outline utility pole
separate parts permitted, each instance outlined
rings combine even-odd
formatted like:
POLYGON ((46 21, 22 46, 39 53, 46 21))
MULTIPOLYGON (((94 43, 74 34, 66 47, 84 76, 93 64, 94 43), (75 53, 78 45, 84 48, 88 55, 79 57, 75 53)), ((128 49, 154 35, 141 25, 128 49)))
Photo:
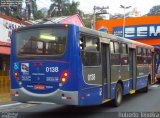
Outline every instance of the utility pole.
POLYGON ((122 5, 119 5, 121 6, 119 7, 124 9, 124 13, 123 24, 123 37, 125 37, 125 17, 126 19, 125 13, 125 9, 128 9, 132 7, 130 6, 128 6, 126 7, 122 5))
POLYGON ((102 6, 104 7, 94 6, 93 11, 93 28, 95 31, 96 27, 95 28, 96 20, 96 15, 101 14, 108 14, 107 9, 109 9, 108 5, 107 7, 102 6))

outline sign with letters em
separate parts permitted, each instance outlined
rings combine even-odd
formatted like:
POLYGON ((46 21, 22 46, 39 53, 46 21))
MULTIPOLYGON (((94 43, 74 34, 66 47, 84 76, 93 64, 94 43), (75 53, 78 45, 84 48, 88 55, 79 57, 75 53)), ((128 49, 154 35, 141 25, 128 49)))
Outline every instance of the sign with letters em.
MULTIPOLYGON (((145 39, 149 38, 147 39, 152 38, 160 38, 160 24, 151 24, 149 25, 143 25, 129 26, 125 26, 124 31, 125 31, 124 36, 125 38, 134 39, 145 39)), ((123 26, 119 27, 114 27, 113 30, 113 34, 117 36, 123 37, 123 26)))

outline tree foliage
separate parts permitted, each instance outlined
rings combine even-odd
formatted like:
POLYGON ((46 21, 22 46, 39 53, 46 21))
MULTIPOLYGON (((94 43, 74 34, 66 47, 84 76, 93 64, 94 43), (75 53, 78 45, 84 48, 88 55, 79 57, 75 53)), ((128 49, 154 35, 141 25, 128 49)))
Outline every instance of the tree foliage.
POLYGON ((93 14, 84 14, 84 12, 81 16, 82 19, 86 27, 91 28, 92 28, 92 26, 93 14))
POLYGON ((160 15, 160 5, 157 5, 152 7, 147 15, 149 16, 156 15, 160 15))
MULTIPOLYGON (((38 9, 36 2, 38 0, 30 0, 31 3, 30 8, 28 6, 29 11, 27 11, 33 14, 33 16, 34 20, 43 18, 48 16, 49 17, 67 16, 68 16, 76 14, 79 14, 81 17, 86 27, 91 28, 93 24, 91 23, 93 20, 93 14, 86 14, 78 8, 80 4, 80 2, 76 2, 73 0, 74 1, 68 0, 51 0, 52 4, 51 4, 49 9, 45 8, 43 8, 39 10, 38 9)), ((3 8, 0 9, 0 10, 4 12, 5 12, 6 15, 10 15, 10 16, 18 18, 22 20, 26 20, 30 19, 28 18, 29 16, 26 17, 26 11, 23 10, 23 17, 22 14, 18 13, 18 8, 17 8, 13 11, 12 12, 7 9, 3 8)), ((96 20, 101 19, 102 19, 102 17, 98 15, 96 15, 96 20)))
POLYGON ((38 10, 36 2, 36 0, 30 0, 31 2, 31 7, 32 11, 31 11, 33 14, 33 18, 35 19, 39 19, 44 17, 42 11, 40 10, 38 10))
POLYGON ((70 2, 70 0, 51 0, 52 3, 48 11, 48 15, 49 17, 58 16, 66 16, 75 14, 80 13, 82 12, 78 9, 78 6, 81 4, 79 2, 75 2, 75 1, 70 2))

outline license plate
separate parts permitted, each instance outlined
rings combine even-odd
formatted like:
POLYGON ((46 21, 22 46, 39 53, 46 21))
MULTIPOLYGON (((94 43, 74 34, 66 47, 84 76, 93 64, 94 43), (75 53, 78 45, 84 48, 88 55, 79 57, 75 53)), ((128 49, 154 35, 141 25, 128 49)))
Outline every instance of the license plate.
POLYGON ((45 85, 34 85, 34 89, 37 90, 45 90, 45 85))

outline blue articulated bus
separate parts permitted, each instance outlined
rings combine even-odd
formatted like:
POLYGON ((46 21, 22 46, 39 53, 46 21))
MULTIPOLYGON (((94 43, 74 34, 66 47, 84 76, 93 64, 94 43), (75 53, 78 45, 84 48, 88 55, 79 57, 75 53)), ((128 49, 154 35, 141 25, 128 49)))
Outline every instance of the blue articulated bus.
POLYGON ((138 90, 148 91, 148 84, 154 77, 154 54, 154 47, 152 46, 141 43, 123 38, 118 37, 102 32, 97 31, 82 27, 79 27, 72 24, 41 24, 17 29, 13 31, 11 43, 11 90, 12 100, 23 102, 37 101, 44 102, 51 102, 59 104, 84 106, 89 105, 98 105, 110 101, 116 106, 119 106, 122 100, 123 95, 136 93, 134 92, 138 90))
POLYGON ((154 45, 155 51, 155 64, 156 66, 155 71, 157 80, 160 82, 160 46, 156 45, 155 47, 154 45))

